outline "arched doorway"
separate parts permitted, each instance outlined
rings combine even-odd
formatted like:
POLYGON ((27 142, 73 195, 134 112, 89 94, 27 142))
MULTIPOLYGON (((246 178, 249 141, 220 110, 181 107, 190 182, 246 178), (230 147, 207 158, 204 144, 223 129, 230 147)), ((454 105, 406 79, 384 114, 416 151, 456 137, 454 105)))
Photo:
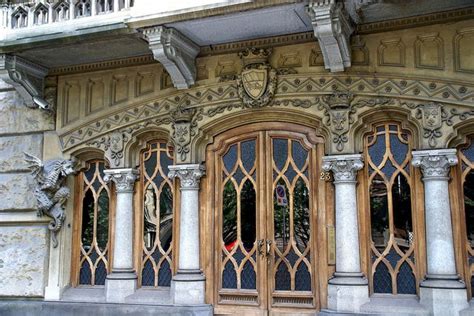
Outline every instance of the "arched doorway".
POLYGON ((213 235, 213 276, 207 276, 213 279, 212 297, 216 313, 251 314, 277 314, 281 312, 303 313, 312 312, 320 308, 319 269, 325 248, 318 244, 318 235, 324 226, 319 217, 322 200, 318 198, 320 183, 319 177, 320 159, 323 154, 323 139, 315 135, 314 129, 286 123, 259 123, 236 128, 218 135, 208 149, 207 171, 213 187, 206 190, 210 194, 208 208, 213 211, 214 230, 206 232, 213 235))

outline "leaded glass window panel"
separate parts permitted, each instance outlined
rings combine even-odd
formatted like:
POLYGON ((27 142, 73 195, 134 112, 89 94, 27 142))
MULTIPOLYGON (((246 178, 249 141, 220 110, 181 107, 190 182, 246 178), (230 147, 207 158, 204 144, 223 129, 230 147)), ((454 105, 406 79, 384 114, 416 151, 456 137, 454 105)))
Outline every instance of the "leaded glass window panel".
POLYGON ((141 198, 143 215, 142 218, 143 223, 141 269, 140 277, 139 279, 143 287, 147 287, 170 286, 171 278, 173 274, 173 235, 174 209, 174 182, 168 178, 169 165, 173 165, 173 152, 171 147, 167 146, 166 141, 153 141, 148 143, 147 148, 141 153, 140 164, 140 172, 141 198))
POLYGON ((415 249, 414 240, 415 233, 412 222, 413 213, 412 208, 412 173, 410 163, 412 147, 410 132, 403 130, 398 124, 386 123, 376 126, 373 132, 365 137, 366 170, 368 178, 368 185, 371 228, 371 245, 370 249, 371 255, 371 288, 373 293, 404 294, 417 294, 417 279, 414 258, 415 249))

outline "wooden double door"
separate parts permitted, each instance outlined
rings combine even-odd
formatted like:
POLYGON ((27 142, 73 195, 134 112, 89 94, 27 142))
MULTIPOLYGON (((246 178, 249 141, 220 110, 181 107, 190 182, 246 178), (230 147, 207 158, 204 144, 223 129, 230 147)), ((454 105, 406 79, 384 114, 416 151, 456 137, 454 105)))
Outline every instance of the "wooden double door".
POLYGON ((319 256, 316 242, 317 230, 317 205, 318 157, 319 139, 315 137, 310 138, 303 128, 283 129, 278 126, 261 126, 252 128, 246 133, 230 133, 223 135, 219 147, 214 151, 215 203, 216 228, 214 241, 215 267, 215 305, 217 313, 247 314, 263 314, 281 312, 313 312, 319 308, 317 270, 319 256))

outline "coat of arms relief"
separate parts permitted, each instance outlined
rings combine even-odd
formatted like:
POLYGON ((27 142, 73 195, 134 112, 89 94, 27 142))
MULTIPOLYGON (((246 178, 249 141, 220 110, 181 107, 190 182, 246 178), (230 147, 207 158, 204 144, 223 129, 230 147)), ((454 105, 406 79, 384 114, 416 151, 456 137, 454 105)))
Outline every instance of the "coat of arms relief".
POLYGON ((272 52, 272 49, 254 48, 249 48, 239 53, 243 65, 243 69, 241 73, 237 78, 238 88, 238 93, 245 107, 253 108, 254 107, 262 107, 268 105, 273 98, 275 93, 277 82, 277 71, 270 66, 268 62, 268 59, 272 52))

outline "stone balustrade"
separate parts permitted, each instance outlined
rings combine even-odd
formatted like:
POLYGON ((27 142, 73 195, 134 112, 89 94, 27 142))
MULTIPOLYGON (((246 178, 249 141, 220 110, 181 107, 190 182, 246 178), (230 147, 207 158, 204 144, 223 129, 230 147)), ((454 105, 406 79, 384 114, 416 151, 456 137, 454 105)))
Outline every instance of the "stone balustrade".
POLYGON ((6 4, 0 5, 0 29, 14 29, 29 28, 41 25, 57 23, 101 15, 109 15, 124 11, 128 11, 134 4, 134 0, 64 0, 56 1, 37 0, 14 4, 6 4))

